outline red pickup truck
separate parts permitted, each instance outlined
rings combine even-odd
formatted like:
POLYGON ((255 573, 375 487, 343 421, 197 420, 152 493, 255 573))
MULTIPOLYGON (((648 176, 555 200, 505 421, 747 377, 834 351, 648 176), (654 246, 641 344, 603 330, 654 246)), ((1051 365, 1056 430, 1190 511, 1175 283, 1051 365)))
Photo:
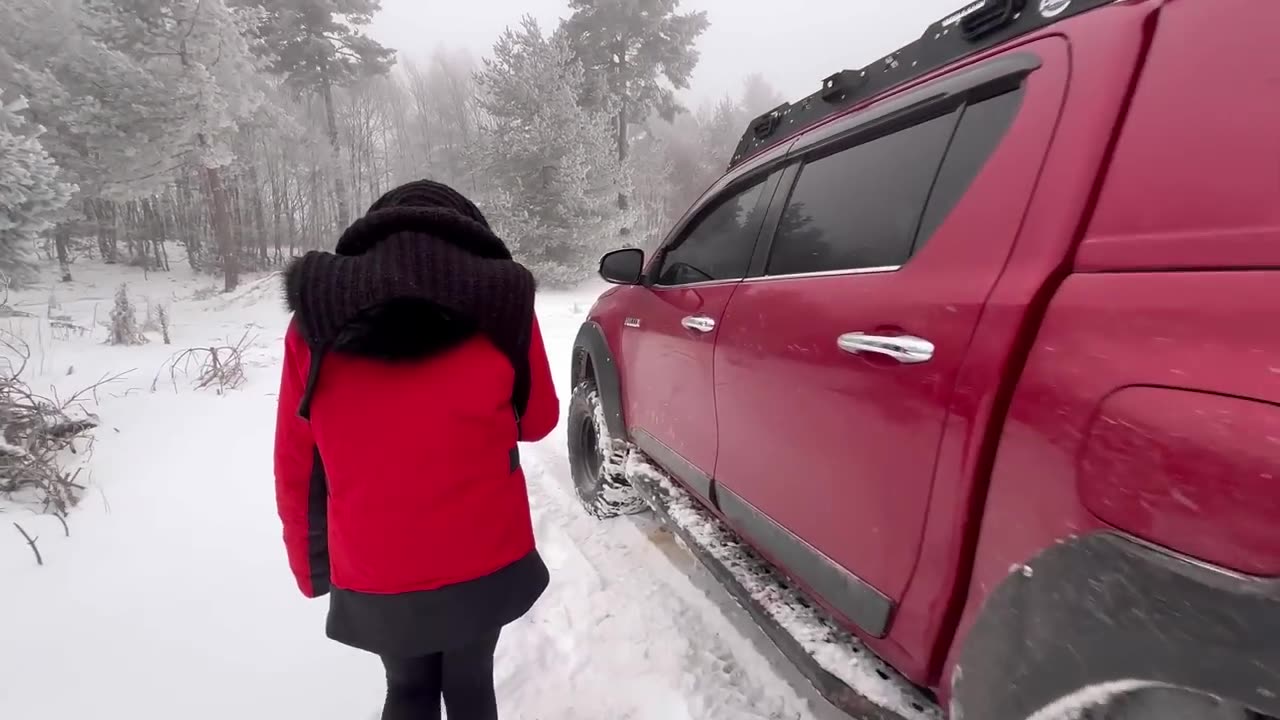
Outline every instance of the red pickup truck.
POLYGON ((1275 0, 978 0, 932 26, 922 39, 865 69, 834 74, 815 95, 765 114, 748 128, 728 173, 699 199, 650 257, 631 247, 605 256, 600 273, 617 286, 600 296, 576 340, 570 450, 576 490, 589 511, 603 518, 655 506, 828 698, 857 717, 1017 720, 1081 717, 1127 720, 1280 718, 1280 222, 1280 3, 1275 0), (806 614, 842 639, 846 653, 821 652, 790 619, 806 614), (858 679, 870 667, 889 690, 858 679))

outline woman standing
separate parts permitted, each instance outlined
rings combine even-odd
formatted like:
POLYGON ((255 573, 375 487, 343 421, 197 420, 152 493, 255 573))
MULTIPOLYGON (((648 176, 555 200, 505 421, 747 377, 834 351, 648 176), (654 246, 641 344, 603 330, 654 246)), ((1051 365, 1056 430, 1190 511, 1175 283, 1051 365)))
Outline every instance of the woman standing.
POLYGON ((515 261, 475 205, 446 185, 421 180, 390 191, 344 233, 334 253, 312 252, 296 261, 285 273, 286 299, 295 316, 286 335, 275 449, 276 492, 290 566, 304 596, 331 595, 327 634, 336 641, 377 654, 385 665, 388 685, 383 720, 440 718, 442 698, 451 719, 488 720, 497 717, 493 678, 494 653, 502 627, 527 613, 548 584, 548 572, 536 549, 517 443, 541 440, 557 425, 559 407, 534 309, 534 281, 528 270, 515 261))

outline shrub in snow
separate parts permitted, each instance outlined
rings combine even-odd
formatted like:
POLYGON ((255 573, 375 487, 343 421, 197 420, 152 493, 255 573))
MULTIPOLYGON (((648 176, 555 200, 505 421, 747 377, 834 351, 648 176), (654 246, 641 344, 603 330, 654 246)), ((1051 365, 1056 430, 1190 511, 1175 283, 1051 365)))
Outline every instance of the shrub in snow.
POLYGON ((227 391, 239 388, 246 380, 243 361, 245 351, 253 345, 255 339, 247 331, 237 342, 205 347, 191 348, 178 352, 170 358, 157 374, 151 386, 151 391, 156 392, 162 375, 167 370, 173 387, 176 392, 178 375, 190 377, 192 386, 198 389, 214 389, 220 396, 227 391))
POLYGON ((128 295, 127 283, 122 283, 116 292, 114 305, 110 314, 109 329, 110 334, 108 342, 113 345, 138 345, 146 343, 147 339, 139 327, 136 316, 136 309, 128 295))
POLYGON ((58 168, 38 139, 44 129, 28 123, 20 114, 28 106, 22 98, 6 103, 0 90, 0 267, 16 284, 34 279, 38 270, 36 250, 37 243, 43 233, 52 227, 57 215, 67 205, 74 187, 58 179, 58 168))
POLYGON ((169 316, 166 306, 160 303, 154 303, 147 297, 146 302, 146 313, 142 328, 143 332, 156 332, 161 333, 164 344, 171 344, 171 339, 169 331, 169 316))
POLYGON ((156 312, 157 321, 162 337, 163 343, 167 345, 171 344, 170 325, 168 310, 165 305, 158 305, 156 312))
POLYGON ((86 409, 86 400, 96 388, 116 378, 106 379, 66 399, 44 397, 34 392, 22 378, 31 354, 30 347, 21 338, 6 331, 0 331, 0 510, 4 501, 17 502, 64 518, 85 487, 79 480, 80 468, 86 455, 82 446, 77 453, 77 442, 88 441, 87 435, 98 423, 97 417, 86 409), (82 458, 75 468, 68 468, 73 452, 82 458))

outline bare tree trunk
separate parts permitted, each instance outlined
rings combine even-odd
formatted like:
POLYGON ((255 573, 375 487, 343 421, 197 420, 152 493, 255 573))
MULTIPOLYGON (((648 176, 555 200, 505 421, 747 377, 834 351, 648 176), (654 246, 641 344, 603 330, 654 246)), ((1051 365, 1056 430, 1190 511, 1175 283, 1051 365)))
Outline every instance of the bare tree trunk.
MULTIPOLYGON (((134 231, 136 225, 134 216, 136 208, 136 201, 132 201, 125 202, 122 208, 123 212, 123 223, 125 231, 125 248, 127 255, 127 264, 134 264, 139 255, 137 244, 139 239, 134 231)), ((143 255, 145 258, 145 248, 143 248, 143 255)))
MULTIPOLYGON (((628 130, 627 107, 626 99, 623 97, 618 116, 618 148, 619 166, 624 167, 627 161, 629 152, 627 136, 628 130)), ((624 190, 620 189, 617 196, 617 204, 620 211, 625 212, 629 209, 629 198, 624 190)), ((624 224, 619 230, 619 235, 625 238, 631 235, 631 228, 624 224)))
POLYGON ((153 246, 156 268, 167 272, 171 270, 168 261, 165 241, 168 236, 169 226, 164 200, 169 194, 167 190, 165 195, 158 198, 153 199, 153 207, 155 215, 156 229, 156 234, 153 246))
MULTIPOLYGON (((621 85, 622 89, 619 106, 617 125, 617 142, 619 166, 624 167, 628 159, 629 152, 628 123, 628 112, 629 112, 626 82, 622 79, 621 85)), ((618 74, 625 79, 628 40, 624 37, 619 40, 619 46, 616 50, 618 74)), ((625 192, 620 190, 618 194, 618 208, 622 211, 627 211, 629 206, 629 200, 625 192)), ((630 235, 630 227, 623 226, 619 232, 624 237, 630 235)))
MULTIPOLYGON (((301 183, 297 183, 297 200, 286 195, 284 199, 287 214, 286 217, 288 230, 289 246, 289 255, 293 255, 297 240, 299 236, 299 230, 297 214, 302 205, 301 188, 301 183)), ((277 255, 280 256, 279 247, 279 242, 277 242, 277 255)), ((286 187, 286 194, 289 189, 286 187)), ((284 258, 277 258, 281 260, 284 258)))
POLYGON ((305 246, 308 250, 314 248, 322 230, 321 219, 323 211, 322 194, 317 181, 319 173, 312 174, 309 203, 310 207, 309 218, 310 231, 305 246))
POLYGON ((239 273, 239 260, 230 225, 230 215, 228 207, 228 196, 219 169, 205 167, 204 171, 206 183, 209 191, 210 211, 214 233, 223 262, 226 293, 235 290, 238 285, 239 273))
POLYGON ((71 237, 71 223, 61 223, 56 227, 54 236, 56 252, 62 282, 72 282, 72 277, 70 263, 69 248, 71 237))
POLYGON ((164 266, 162 255, 162 249, 165 233, 162 208, 159 203, 159 199, 153 196, 145 199, 141 202, 142 219, 146 227, 146 236, 150 242, 150 256, 147 263, 150 268, 160 270, 168 270, 164 266))
POLYGON ((349 222, 350 215, 345 182, 342 176, 341 149, 331 82, 326 79, 321 82, 321 94, 324 106, 328 132, 330 143, 335 161, 333 182, 334 186, 334 192, 337 198, 338 222, 344 228, 349 222))
POLYGON ((192 217, 192 209, 194 202, 188 177, 184 176, 178 182, 178 194, 175 204, 175 214, 178 226, 180 239, 187 251, 189 266, 196 271, 200 271, 202 262, 202 248, 199 234, 192 217))
MULTIPOLYGON (((282 196, 279 180, 275 171, 275 165, 267 152, 265 141, 263 145, 264 157, 268 158, 266 165, 266 170, 271 196, 271 205, 273 209, 272 217, 271 240, 274 247, 274 263, 282 262, 281 218, 286 212, 282 196)), ((266 239, 264 238, 264 249, 266 246, 266 239)))
POLYGON ((86 201, 89 212, 94 221, 96 237, 101 259, 107 264, 114 264, 119 260, 114 235, 114 225, 115 219, 112 205, 107 201, 99 199, 86 201))
POLYGON ((249 163, 248 174, 249 190, 251 194, 250 203, 250 210, 257 241, 255 245, 263 268, 269 263, 269 242, 265 218, 264 199, 265 187, 260 184, 256 163, 249 163))

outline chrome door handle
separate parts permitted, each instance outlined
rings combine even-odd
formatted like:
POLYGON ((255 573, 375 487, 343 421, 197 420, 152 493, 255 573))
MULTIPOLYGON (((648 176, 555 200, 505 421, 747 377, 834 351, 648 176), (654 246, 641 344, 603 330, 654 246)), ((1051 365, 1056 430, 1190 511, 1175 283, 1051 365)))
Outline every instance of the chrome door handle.
POLYGON ((914 336, 878 336, 855 332, 839 336, 838 345, 841 350, 852 354, 873 353, 887 356, 903 364, 917 364, 929 361, 934 355, 935 347, 930 341, 914 336))
POLYGON ((682 319, 681 324, 687 329, 702 333, 708 333, 714 330, 716 324, 714 319, 701 315, 695 316, 688 316, 682 319))

